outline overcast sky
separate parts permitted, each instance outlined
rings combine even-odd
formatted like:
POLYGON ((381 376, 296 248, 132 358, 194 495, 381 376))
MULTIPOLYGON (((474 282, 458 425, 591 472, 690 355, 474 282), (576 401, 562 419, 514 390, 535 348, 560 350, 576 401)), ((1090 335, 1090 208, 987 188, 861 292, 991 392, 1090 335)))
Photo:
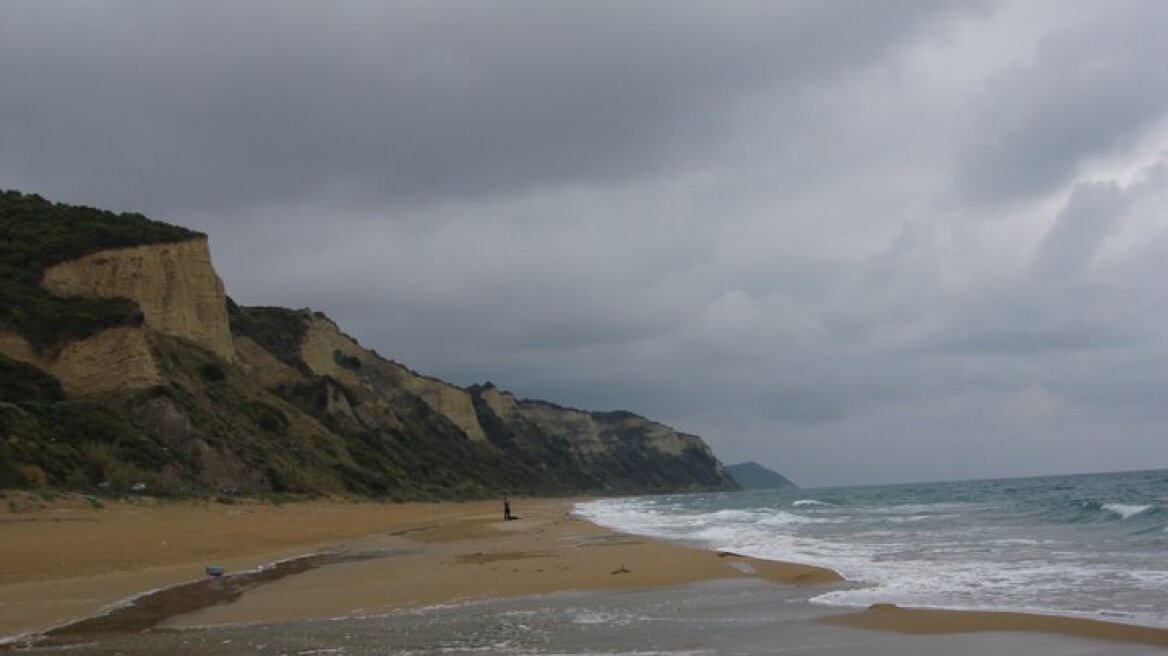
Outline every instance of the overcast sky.
POLYGON ((9 0, 0 4, 0 185, 66 202, 137 211, 206 232, 229 294, 242 304, 319 308, 368 348, 461 385, 489 380, 518 394, 591 409, 627 409, 704 436, 724 462, 757 460, 808 486, 1168 467, 1168 27, 1168 1, 1054 0, 1048 2, 686 1, 149 2, 9 0))

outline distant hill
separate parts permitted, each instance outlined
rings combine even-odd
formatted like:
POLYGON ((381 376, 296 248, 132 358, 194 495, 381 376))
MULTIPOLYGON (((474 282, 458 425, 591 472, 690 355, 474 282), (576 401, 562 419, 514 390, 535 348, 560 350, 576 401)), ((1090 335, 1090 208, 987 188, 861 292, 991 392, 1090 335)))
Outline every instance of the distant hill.
POLYGON ((511 494, 617 494, 735 489, 735 483, 702 439, 628 412, 591 412, 515 397, 489 383, 463 388, 416 372, 357 343, 324 315, 307 309, 236 306, 212 265, 206 235, 142 217, 54 203, 35 195, 0 191, 0 488, 47 487, 112 494, 139 492, 162 496, 227 494, 346 494, 387 499, 481 498, 511 494))
POLYGON ((753 462, 748 462, 727 466, 726 470, 742 489, 774 489, 790 487, 797 488, 796 484, 781 474, 753 462))

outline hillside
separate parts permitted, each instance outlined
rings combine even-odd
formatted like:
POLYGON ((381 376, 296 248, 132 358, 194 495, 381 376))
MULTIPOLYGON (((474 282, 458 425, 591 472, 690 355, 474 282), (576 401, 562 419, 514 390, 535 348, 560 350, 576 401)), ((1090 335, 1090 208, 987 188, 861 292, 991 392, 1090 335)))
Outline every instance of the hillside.
POLYGON ((754 462, 747 462, 724 467, 740 487, 744 489, 765 489, 798 488, 796 484, 781 474, 754 462))
POLYGON ((625 493, 731 489, 736 485, 701 439, 627 412, 596 413, 518 398, 488 383, 464 389, 415 372, 360 345, 323 314, 307 310, 236 306, 213 268, 206 236, 144 217, 50 203, 40 197, 5 191, 0 197, 0 273, 4 273, 0 302, 0 487, 53 487, 121 494, 136 488, 158 495, 226 493, 344 493, 392 499, 464 498, 506 494, 625 493))

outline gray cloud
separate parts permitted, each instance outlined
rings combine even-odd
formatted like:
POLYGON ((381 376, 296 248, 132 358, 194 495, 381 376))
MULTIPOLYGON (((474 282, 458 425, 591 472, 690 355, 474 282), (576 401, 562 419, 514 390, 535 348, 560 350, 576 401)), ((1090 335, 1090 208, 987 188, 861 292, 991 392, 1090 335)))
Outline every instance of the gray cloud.
POLYGON ((970 131, 972 146, 959 160, 958 185, 969 198, 994 202, 1024 199, 1034 194, 1047 192, 1073 178, 1084 159, 1106 155, 1135 143, 1146 129, 1165 116, 1168 99, 1168 72, 1162 64, 1168 59, 1168 42, 1162 38, 1162 28, 1168 21, 1168 6, 1156 1, 1122 2, 1110 6, 1104 14, 1042 39, 1031 62, 1011 67, 988 82, 978 100, 980 111, 970 131))
POLYGON ((1088 267, 1118 218, 1126 210, 1127 200, 1119 186, 1112 183, 1084 183, 1075 186, 1069 201, 1040 245, 1035 256, 1034 267, 1038 275, 1056 279, 1075 276, 1088 267))
POLYGON ((242 303, 315 307, 379 353, 464 385, 489 380, 519 393, 583 407, 635 410, 705 436, 725 460, 759 459, 808 484, 970 477, 1166 465, 1164 409, 1168 264, 1168 134, 1162 4, 840 2, 612 3, 101 3, 0 5, 0 83, 19 92, 0 95, 0 183, 67 201, 142 210, 206 231, 230 294, 242 303))
POLYGON ((759 85, 795 83, 835 74, 871 59, 911 29, 945 9, 944 3, 902 2, 883 6, 849 3, 567 3, 515 1, 502 3, 352 2, 332 11, 311 3, 270 4, 254 3, 110 3, 45 7, 22 3, 1 8, 7 27, 0 54, 0 78, 20 83, 21 93, 6 94, 0 104, 9 158, 0 159, 0 173, 19 184, 55 187, 108 204, 184 213, 201 207, 221 209, 326 197, 349 203, 417 203, 527 192, 547 185, 615 183, 673 167, 703 136, 722 132, 727 108, 759 85))

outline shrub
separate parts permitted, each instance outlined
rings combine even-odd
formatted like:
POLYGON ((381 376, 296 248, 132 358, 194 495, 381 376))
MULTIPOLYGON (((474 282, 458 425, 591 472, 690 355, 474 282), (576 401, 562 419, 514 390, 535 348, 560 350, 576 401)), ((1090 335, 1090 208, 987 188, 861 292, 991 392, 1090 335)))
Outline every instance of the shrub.
POLYGON ((343 368, 355 371, 359 371, 362 366, 360 359, 354 356, 347 355, 338 349, 333 352, 334 361, 338 363, 343 368))
POLYGON ((228 298, 228 307, 231 331, 236 334, 250 338, 258 343, 280 360, 305 373, 310 373, 300 357, 300 347, 307 330, 308 312, 276 307, 241 307, 228 298))
POLYGON ((226 373, 220 364, 212 362, 202 364, 199 368, 199 372, 203 379, 209 382, 218 382, 226 379, 226 373))

